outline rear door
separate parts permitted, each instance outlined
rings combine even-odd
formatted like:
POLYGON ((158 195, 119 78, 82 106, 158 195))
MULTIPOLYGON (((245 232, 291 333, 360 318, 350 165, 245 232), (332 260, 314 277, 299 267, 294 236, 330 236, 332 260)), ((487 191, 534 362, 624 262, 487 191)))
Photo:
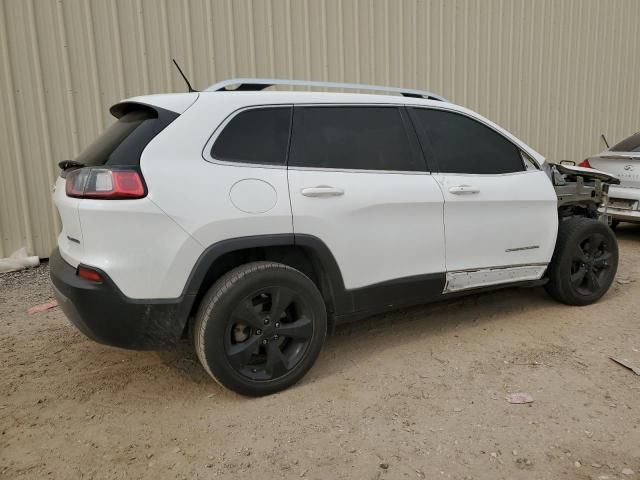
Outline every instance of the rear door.
POLYGON ((451 291, 540 278, 553 253, 557 231, 557 199, 549 178, 509 140, 477 119, 452 111, 422 108, 412 108, 412 117, 429 161, 434 164, 434 177, 441 188, 444 198, 444 216, 446 247, 447 291, 451 291))
POLYGON ((293 133, 288 172, 295 236, 310 235, 318 238, 327 245, 337 261, 347 290, 360 289, 401 279, 413 285, 422 285, 417 294, 441 294, 444 281, 444 267, 443 198, 437 183, 427 172, 417 140, 403 107, 393 106, 331 105, 309 105, 295 108, 293 133))

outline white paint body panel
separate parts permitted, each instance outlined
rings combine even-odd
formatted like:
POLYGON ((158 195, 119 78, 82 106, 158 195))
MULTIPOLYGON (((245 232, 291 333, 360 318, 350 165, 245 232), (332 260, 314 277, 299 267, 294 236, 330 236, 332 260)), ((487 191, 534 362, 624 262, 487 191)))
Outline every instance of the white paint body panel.
POLYGON ((542 171, 526 171, 513 174, 491 175, 440 174, 434 175, 442 189, 445 201, 444 215, 446 246, 446 270, 452 271, 520 265, 548 263, 552 256, 555 245, 558 224, 557 213, 557 196, 546 174, 542 171), (464 185, 476 189, 478 193, 452 194, 449 189, 464 185), (524 247, 537 247, 521 250, 524 247))
POLYGON ((390 280, 417 275, 444 272, 444 236, 442 218, 442 195, 435 181, 430 175, 377 172, 333 171, 289 168, 289 181, 295 233, 313 235, 322 240, 332 252, 340 268, 346 288, 352 289, 390 280), (302 195, 301 190, 317 186, 328 186, 343 190, 344 195, 327 197, 309 197, 302 195))
POLYGON ((196 102, 199 97, 200 93, 175 93, 171 94, 161 94, 138 96, 125 99, 121 102, 131 102, 154 106, 175 112, 181 114, 185 112, 188 108, 196 102))
POLYGON ((241 180, 235 183, 231 188, 229 195, 232 203, 239 210, 245 213, 266 213, 277 205, 277 192, 271 184, 259 179, 252 178, 241 180))
POLYGON ((609 173, 617 177, 620 181, 620 187, 640 189, 640 152, 618 152, 606 150, 595 156, 589 158, 588 161, 593 168, 609 173))
MULTIPOLYGON (((291 207, 289 201, 286 168, 206 161, 210 152, 205 147, 217 127, 233 112, 247 105, 237 93, 206 93, 183 115, 165 129, 144 151, 141 160, 141 168, 148 185, 150 198, 205 248, 220 241, 245 236, 271 234, 292 233, 291 207), (273 196, 265 194, 249 202, 252 209, 260 210, 259 202, 264 208, 264 213, 248 213, 236 207, 232 201, 230 193, 236 184, 247 179, 255 179, 269 185, 275 193, 275 203, 273 196)), ((246 198, 246 191, 239 196, 246 198)))
POLYGON ((62 229, 58 237, 58 247, 62 256, 66 261, 76 267, 83 255, 83 239, 79 216, 78 207, 81 200, 67 196, 65 190, 66 181, 62 178, 58 176, 54 188, 53 198, 61 219, 62 229))
POLYGON ((81 200, 79 207, 80 220, 82 224, 84 249, 81 262, 105 271, 127 297, 138 299, 178 298, 183 292, 187 278, 196 260, 204 250, 201 246, 148 198, 133 200, 106 201, 102 200, 81 200))
POLYGON ((87 200, 67 197, 64 192, 65 180, 58 178, 54 195, 64 226, 58 240, 58 244, 61 255, 66 262, 76 268, 80 263, 98 268, 106 272, 126 296, 137 299, 176 298, 182 294, 187 277, 203 248, 148 198, 133 200, 87 200), (79 241, 74 242, 68 236, 79 241))

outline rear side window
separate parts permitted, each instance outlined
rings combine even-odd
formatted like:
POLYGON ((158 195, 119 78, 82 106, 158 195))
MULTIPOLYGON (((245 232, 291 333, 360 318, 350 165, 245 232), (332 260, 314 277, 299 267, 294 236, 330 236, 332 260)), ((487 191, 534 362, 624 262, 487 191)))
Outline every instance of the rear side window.
POLYGON ((524 171, 525 167, 518 148, 506 138, 480 122, 460 114, 432 109, 426 109, 414 108, 414 112, 419 136, 429 155, 435 162, 436 171, 443 173, 485 174, 498 174, 524 171))
POLYGON ((636 152, 640 151, 640 132, 639 132, 627 138, 615 145, 609 149, 610 151, 623 152, 636 152))
POLYGON ((277 107, 246 110, 239 113, 229 121, 215 141, 210 154, 216 159, 225 161, 255 164, 285 165, 286 161, 291 121, 292 107, 277 107))
POLYGON ((74 160, 88 167, 95 166, 138 166, 142 152, 151 140, 180 115, 168 110, 136 104, 118 104, 110 110, 119 119, 83 151, 74 160))
POLYGON ((329 107, 303 107, 296 111, 296 123, 294 129, 294 139, 289 165, 294 166, 339 169, 353 169, 403 171, 426 171, 424 161, 412 145, 401 111, 396 107, 343 106, 329 107))

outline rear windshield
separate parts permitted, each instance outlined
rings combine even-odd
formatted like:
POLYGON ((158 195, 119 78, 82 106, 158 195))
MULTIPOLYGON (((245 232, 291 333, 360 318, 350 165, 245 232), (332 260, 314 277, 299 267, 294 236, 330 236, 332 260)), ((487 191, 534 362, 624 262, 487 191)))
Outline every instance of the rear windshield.
POLYGON ((609 149, 610 151, 623 152, 635 152, 640 151, 640 132, 639 132, 623 140, 609 149))
POLYGON ((179 116, 177 113, 159 108, 152 108, 144 105, 132 104, 116 109, 117 114, 121 115, 111 126, 82 152, 74 160, 88 167, 105 165, 114 166, 139 166, 141 153, 149 142, 167 126, 179 116))

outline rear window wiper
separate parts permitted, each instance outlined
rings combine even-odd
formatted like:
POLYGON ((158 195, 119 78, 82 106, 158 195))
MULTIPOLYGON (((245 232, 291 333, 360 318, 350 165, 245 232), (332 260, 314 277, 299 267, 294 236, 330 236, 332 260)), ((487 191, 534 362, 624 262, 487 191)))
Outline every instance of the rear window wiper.
POLYGON ((83 163, 72 160, 64 160, 58 163, 59 168, 60 168, 64 171, 72 169, 82 168, 85 166, 83 163))

